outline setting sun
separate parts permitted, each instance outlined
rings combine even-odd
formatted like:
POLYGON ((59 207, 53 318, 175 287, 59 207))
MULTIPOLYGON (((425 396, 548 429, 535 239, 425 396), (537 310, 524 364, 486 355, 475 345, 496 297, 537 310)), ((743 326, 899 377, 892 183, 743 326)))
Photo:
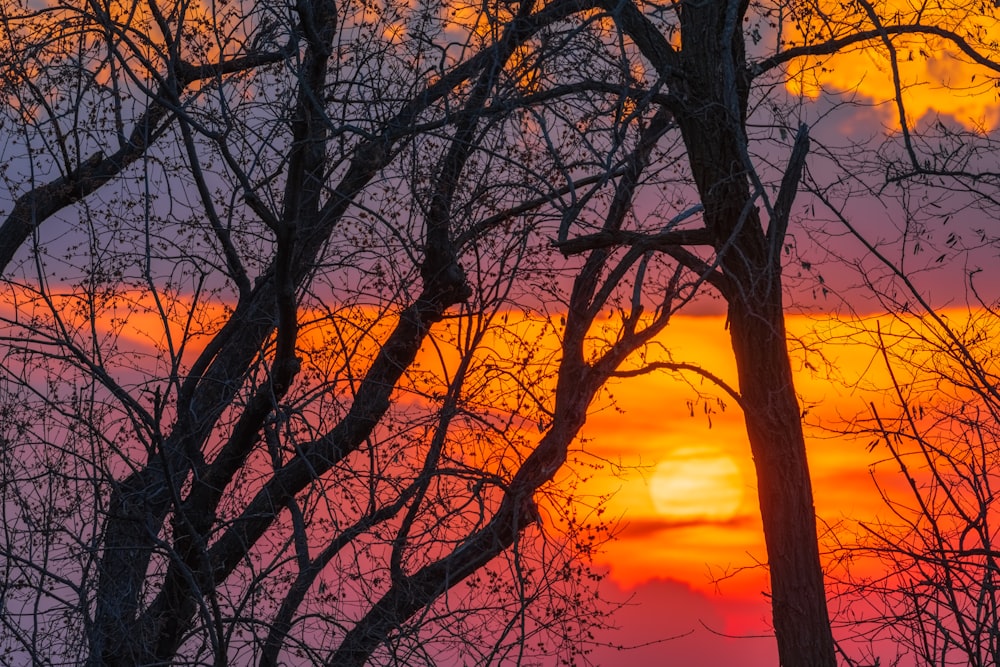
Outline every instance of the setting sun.
POLYGON ((672 451, 658 463, 649 481, 649 490, 656 513, 677 520, 699 519, 708 520, 724 520, 732 518, 738 510, 743 496, 743 480, 739 468, 731 456, 711 447, 682 447, 672 451))
POLYGON ((603 0, 297 0, 293 3, 0 0, 0 310, 0 622, 0 664, 460 666, 805 667, 996 664, 1000 603, 993 589, 1000 501, 1000 283, 997 279, 1000 130, 1000 4, 888 0, 735 2, 603 0))

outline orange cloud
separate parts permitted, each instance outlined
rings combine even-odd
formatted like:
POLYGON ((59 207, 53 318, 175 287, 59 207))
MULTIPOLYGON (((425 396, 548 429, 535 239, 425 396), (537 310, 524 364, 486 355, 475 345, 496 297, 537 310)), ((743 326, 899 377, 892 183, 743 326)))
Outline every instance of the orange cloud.
MULTIPOLYGON (((907 118, 912 123, 929 114, 950 115, 970 129, 991 129, 1000 125, 1000 109, 994 84, 996 73, 974 63, 951 42, 933 35, 903 35, 891 37, 907 118)), ((898 128, 898 113, 893 103, 892 55, 884 43, 877 41, 830 56, 801 59, 790 68, 787 89, 794 94, 816 99, 825 91, 855 93, 882 104, 883 121, 898 128)), ((891 0, 877 4, 883 26, 917 23, 953 31, 989 56, 993 51, 992 45, 1000 41, 1000 23, 995 17, 977 14, 973 4, 954 2, 915 5, 905 0, 891 0)), ((858 29, 871 30, 875 26, 859 6, 822 0, 820 11, 802 19, 787 32, 790 45, 804 43, 806 34, 815 35, 808 40, 814 43, 858 29)))
MULTIPOLYGON (((631 587, 659 577, 676 578, 704 591, 712 591, 721 577, 723 593, 754 597, 766 586, 766 574, 757 565, 766 561, 756 496, 756 480, 740 411, 734 404, 722 410, 713 397, 725 395, 698 379, 688 384, 676 377, 654 374, 623 380, 610 387, 619 412, 606 409, 593 415, 586 425, 580 459, 605 462, 605 466, 577 489, 582 496, 605 501, 606 514, 621 519, 623 526, 617 540, 606 545, 598 560, 622 586, 631 587), (654 480, 658 464, 680 448, 701 448, 730 457, 738 466, 746 491, 735 514, 729 519, 670 516, 657 509, 654 480)), ((885 415, 899 413, 884 390, 892 383, 877 347, 879 334, 893 349, 893 354, 913 360, 919 366, 934 354, 921 339, 929 332, 916 318, 875 317, 851 321, 818 315, 788 317, 789 334, 809 347, 792 346, 797 388, 804 410, 816 506, 821 531, 869 520, 887 511, 871 475, 889 489, 903 484, 883 451, 869 449, 871 438, 841 434, 855 415, 868 416, 872 404, 885 415)), ((676 317, 661 341, 677 360, 700 361, 723 379, 736 384, 724 317, 676 317)), ((970 316, 957 311, 946 315, 958 326, 970 316)))

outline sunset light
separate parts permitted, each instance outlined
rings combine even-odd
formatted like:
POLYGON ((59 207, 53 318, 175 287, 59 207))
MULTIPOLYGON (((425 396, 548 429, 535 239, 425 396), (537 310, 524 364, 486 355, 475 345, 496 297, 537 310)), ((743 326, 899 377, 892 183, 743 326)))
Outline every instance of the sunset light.
POLYGON ((680 521, 696 519, 709 520, 726 520, 735 515, 741 503, 743 494, 743 481, 739 468, 732 457, 708 448, 683 447, 670 451, 657 465, 649 480, 649 491, 656 512, 668 518, 680 521))
MULTIPOLYGON (((857 95, 880 105, 879 115, 888 126, 899 128, 899 114, 894 102, 896 85, 902 91, 906 116, 912 124, 929 115, 949 116, 968 129, 995 129, 1000 121, 995 67, 984 70, 982 62, 973 62, 968 53, 939 35, 914 32, 892 36, 891 49, 880 40, 819 57, 802 59, 792 66, 787 85, 791 93, 817 99, 825 93, 848 98, 857 95)), ((800 23, 792 22, 786 36, 790 46, 801 44, 804 32, 835 33, 840 28, 829 19, 849 13, 851 22, 873 30, 903 26, 911 22, 959 32, 971 44, 995 45, 1000 39, 1000 22, 995 16, 978 13, 972 6, 952 3, 914 3, 905 0, 877 3, 882 20, 875 26, 864 9, 869 3, 818 2, 813 13, 806 10, 800 23)))
POLYGON ((4 665, 307 667, 997 667, 1000 512, 1000 3, 945 0, 482 0, 194 0, 0 0, 0 558, 0 662, 4 665))

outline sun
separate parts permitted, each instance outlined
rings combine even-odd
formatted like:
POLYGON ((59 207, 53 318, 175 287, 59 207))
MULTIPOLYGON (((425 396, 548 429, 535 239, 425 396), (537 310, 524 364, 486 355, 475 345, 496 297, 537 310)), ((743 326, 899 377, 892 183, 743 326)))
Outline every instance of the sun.
POLYGON ((735 459, 717 448, 700 446, 676 448, 659 462, 649 481, 649 492, 656 512, 663 516, 681 520, 695 520, 723 521, 733 517, 738 511, 743 498, 744 479, 735 459))

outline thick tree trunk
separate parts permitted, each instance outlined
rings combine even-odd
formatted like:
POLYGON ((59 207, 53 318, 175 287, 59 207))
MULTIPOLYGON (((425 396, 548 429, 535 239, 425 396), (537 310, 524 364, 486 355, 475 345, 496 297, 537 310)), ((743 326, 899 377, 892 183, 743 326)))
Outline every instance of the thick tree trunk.
MULTIPOLYGON (((835 667, 836 658, 825 597, 824 579, 818 551, 815 515, 805 444, 785 336, 780 257, 787 212, 797 181, 797 173, 772 211, 768 232, 764 232, 747 149, 746 118, 749 89, 742 31, 744 4, 687 2, 681 7, 682 47, 679 61, 684 75, 676 84, 682 99, 677 117, 688 151, 691 167, 704 207, 705 226, 711 233, 727 288, 732 345, 737 365, 747 431, 757 472, 758 490, 772 589, 772 615, 782 667, 835 667)), ((801 169, 803 155, 793 159, 789 170, 801 169)))
POLYGON ((737 364, 747 432, 754 458, 772 590, 772 614, 781 665, 785 667, 835 666, 836 662, 816 536, 815 513, 799 406, 793 385, 781 310, 780 292, 772 304, 736 302, 729 308, 732 344, 737 364))

